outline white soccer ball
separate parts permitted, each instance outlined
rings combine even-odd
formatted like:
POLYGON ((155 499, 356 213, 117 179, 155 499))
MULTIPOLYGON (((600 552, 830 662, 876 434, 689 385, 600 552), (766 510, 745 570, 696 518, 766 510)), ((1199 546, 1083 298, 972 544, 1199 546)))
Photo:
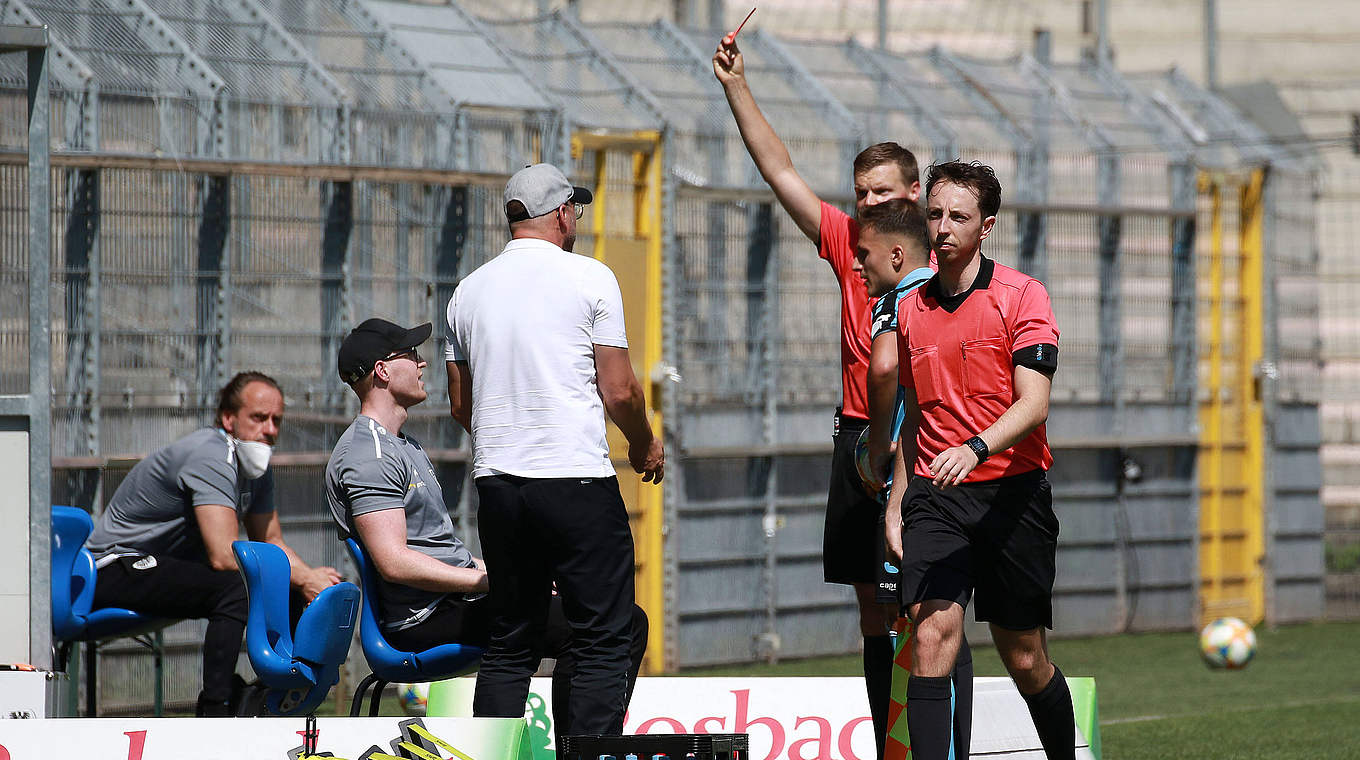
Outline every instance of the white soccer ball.
POLYGON ((1257 644, 1255 635, 1251 627, 1237 617, 1218 618, 1205 626, 1200 635, 1200 647, 1202 656, 1207 665, 1213 668, 1238 669, 1245 667, 1255 656, 1257 644))
POLYGON ((426 715, 429 689, 429 683, 397 683, 396 688, 398 701, 405 713, 411 716, 422 717, 426 715))

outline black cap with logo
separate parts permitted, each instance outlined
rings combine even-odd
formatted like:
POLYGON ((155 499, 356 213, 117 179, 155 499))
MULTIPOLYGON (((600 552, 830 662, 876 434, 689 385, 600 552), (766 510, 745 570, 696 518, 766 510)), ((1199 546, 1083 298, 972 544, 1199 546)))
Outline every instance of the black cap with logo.
POLYGON ((370 318, 354 328, 342 343, 338 353, 337 368, 340 377, 346 384, 353 384, 361 380, 371 372, 377 362, 404 350, 419 347, 432 333, 432 324, 428 322, 409 329, 379 318, 370 318))

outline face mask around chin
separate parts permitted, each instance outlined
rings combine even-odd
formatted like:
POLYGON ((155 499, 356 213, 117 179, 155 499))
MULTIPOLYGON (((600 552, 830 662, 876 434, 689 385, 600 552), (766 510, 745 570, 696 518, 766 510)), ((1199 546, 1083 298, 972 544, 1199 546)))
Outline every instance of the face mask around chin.
POLYGON ((262 442, 250 441, 243 441, 233 438, 235 451, 241 473, 248 479, 253 480, 262 476, 267 471, 272 453, 272 447, 262 442))

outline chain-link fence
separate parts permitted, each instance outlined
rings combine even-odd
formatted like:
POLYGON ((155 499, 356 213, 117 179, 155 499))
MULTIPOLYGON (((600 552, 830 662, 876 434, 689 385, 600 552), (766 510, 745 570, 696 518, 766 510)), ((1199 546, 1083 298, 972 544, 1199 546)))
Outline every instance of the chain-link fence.
MULTIPOLYGON (((259 369, 279 378, 289 404, 276 463, 285 536, 309 562, 344 566, 321 496, 321 467, 356 403, 332 370, 339 339, 366 316, 437 323, 458 279, 500 250, 507 235, 499 202, 507 172, 529 161, 556 160, 608 201, 584 218, 576 251, 610 262, 624 286, 635 364, 664 420, 672 453, 663 514, 639 511, 640 561, 665 567, 652 611, 663 667, 852 651, 859 644, 850 590, 821 583, 821 526, 829 464, 831 410, 839 400, 839 291, 829 269, 762 183, 737 133, 709 60, 717 38, 658 12, 640 20, 478 3, 434 7, 381 1, 146 0, 148 11, 108 14, 106 1, 0 3, 9 17, 47 23, 70 56, 54 72, 53 350, 55 501, 98 508, 128 462, 207 422, 213 393, 235 370, 259 369)), ((1064 532, 1058 593, 1058 628, 1069 633, 1192 626, 1200 612, 1205 566, 1200 560, 1202 408, 1217 392, 1242 400, 1257 376, 1277 429, 1260 467, 1222 469, 1235 483, 1274 473, 1257 537, 1300 563, 1266 562, 1278 620, 1322 614, 1317 484, 1287 473, 1316 471, 1316 437, 1308 434, 1322 356, 1329 505, 1345 504, 1349 418, 1344 398, 1346 269, 1333 261, 1319 291, 1310 227, 1345 230, 1348 206, 1313 203, 1314 171, 1274 149, 1222 100, 1173 74, 1123 76, 1104 61, 1050 64, 1043 47, 1003 60, 969 57, 941 47, 897 54, 856 41, 795 40, 752 29, 741 38, 752 89, 802 175, 827 202, 850 209, 850 160, 866 143, 893 138, 915 151, 922 163, 960 156, 996 167, 1004 204, 986 254, 1046 281, 1063 336, 1049 432, 1058 456, 1053 475, 1064 532), (1261 362, 1239 362, 1251 281, 1240 246, 1244 208, 1263 209, 1261 362), (1252 170, 1268 166, 1262 201, 1243 205, 1238 194, 1252 170), (1216 208, 1202 180, 1228 200, 1216 208)), ((22 390, 26 334, 25 175, 17 158, 0 166, 0 390, 22 390)), ((431 401, 406 426, 432 452, 459 535, 477 543, 465 440, 443 411, 444 374, 426 371, 431 401)), ((101 705, 137 710, 147 663, 138 649, 106 657, 101 705)), ((171 702, 191 700, 201 630, 192 623, 171 628, 171 702)), ((23 72, 0 61, 0 145, 23 143, 23 72)), ((1327 530, 1339 557, 1350 547, 1343 509, 1331 508, 1327 530)), ((1237 426, 1220 435, 1226 457, 1248 433, 1237 426)))
POLYGON ((1284 389, 1318 399, 1321 425, 1321 463, 1322 499, 1325 509, 1326 606, 1328 617, 1346 619, 1360 618, 1360 392, 1360 327, 1354 316, 1359 308, 1360 269, 1355 253, 1360 224, 1360 156, 1354 141, 1355 118, 1360 111, 1360 87, 1350 80, 1328 80, 1291 82, 1282 92, 1311 140, 1299 144, 1299 150, 1311 150, 1315 142, 1321 173, 1313 180, 1278 196, 1288 215, 1275 231, 1279 251, 1288 261, 1281 268, 1307 296, 1293 311, 1284 313, 1285 324, 1304 328, 1315 315, 1311 333, 1281 339, 1282 348, 1293 361, 1281 367, 1284 389), (1291 364, 1306 375, 1288 377, 1291 364), (1312 219, 1299 213, 1312 210, 1312 219), (1299 234, 1312 228, 1313 235, 1299 234))
POLYGON ((1327 597, 1329 617, 1353 619, 1360 616, 1360 391, 1360 325, 1354 317, 1360 310, 1360 265, 1354 252, 1360 228, 1360 160, 1351 149, 1331 150, 1318 204, 1318 236, 1321 246, 1318 283, 1322 365, 1321 410, 1323 430, 1322 471, 1326 526, 1327 597))

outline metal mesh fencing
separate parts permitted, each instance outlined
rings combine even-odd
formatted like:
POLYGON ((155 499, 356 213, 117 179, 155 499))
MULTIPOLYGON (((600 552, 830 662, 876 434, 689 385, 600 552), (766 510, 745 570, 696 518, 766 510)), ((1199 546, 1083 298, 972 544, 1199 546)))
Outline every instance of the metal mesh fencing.
POLYGON ((202 81, 211 75, 190 51, 169 41, 157 48, 139 33, 138 26, 157 20, 140 12, 135 4, 120 6, 101 0, 81 0, 77 2, 51 2, 47 0, 36 0, 25 5, 66 41, 70 48, 100 74, 102 88, 123 94, 152 96, 171 93, 202 92, 202 81))
POLYGON ((545 87, 565 108, 573 124, 582 128, 621 130, 660 129, 661 121, 648 96, 633 86, 610 61, 604 60, 588 34, 569 14, 556 13, 551 15, 510 20, 487 18, 482 21, 502 39, 513 56, 538 73, 545 87))
POLYGON ((28 354, 28 231, 27 170, 24 166, 0 166, 0 247, 0 292, 4 293, 0 300, 0 353, 0 393, 22 394, 28 392, 29 380, 26 358, 28 354))
MULTIPOLYGON (((355 411, 355 399, 334 375, 334 353, 347 329, 368 316, 438 324, 458 279, 499 251, 507 235, 500 200, 505 175, 526 163, 551 159, 609 196, 608 211, 581 219, 576 252, 594 256, 642 245, 648 191, 661 195, 666 264, 675 275, 663 325, 670 351, 639 375, 675 392, 666 420, 675 448, 666 543, 675 567, 667 633, 672 666, 849 651, 858 646, 849 592, 822 583, 818 569, 832 407, 840 400, 839 291, 826 263, 778 205, 748 157, 709 61, 718 38, 701 17, 674 18, 669 4, 498 2, 441 7, 347 0, 152 0, 117 8, 108 0, 25 5, 94 73, 58 72, 54 114, 59 150, 90 152, 86 163, 61 155, 54 173, 53 376, 58 499, 89 506, 111 496, 116 457, 143 454, 207 422, 215 390, 237 369, 258 368, 281 380, 289 407, 278 459, 280 508, 289 540, 309 562, 344 565, 318 490, 326 454, 355 411), (661 133, 666 172, 656 188, 627 149, 598 148, 610 139, 647 141, 661 133), (417 174, 447 166, 468 172, 457 179, 417 174)), ((849 210, 852 156, 870 142, 891 138, 914 150, 922 163, 960 157, 993 165, 1003 186, 1003 207, 986 254, 1045 280, 1062 332, 1052 437, 1064 449, 1065 509, 1079 532, 1062 560, 1074 581, 1061 589, 1064 629, 1089 632, 1182 624, 1195 587, 1194 454, 1199 408, 1211 376, 1237 393, 1244 296, 1233 277, 1209 272, 1213 211, 1193 185, 1199 167, 1227 176, 1271 162, 1267 224, 1279 365, 1246 370, 1275 374, 1280 403, 1297 410, 1323 399, 1330 559, 1357 546, 1354 373, 1360 361, 1347 311, 1356 273, 1342 254, 1351 241, 1352 172, 1335 169, 1315 206, 1310 169, 1280 157, 1215 98, 1174 73, 1125 76, 1089 61, 1052 67, 999 43, 983 59, 928 46, 951 35, 923 24, 913 42, 879 50, 865 36, 872 3, 846 4, 847 23, 828 21, 830 10, 792 3, 767 7, 741 39, 753 92, 805 180, 829 202, 849 210), (1151 480, 1139 491, 1110 473, 1135 433, 1151 480), (1147 571, 1115 577, 1107 555, 1117 549, 1147 571), (1315 223, 1323 236, 1322 254, 1297 241, 1315 223)), ((0 165, 0 392, 25 388, 24 171, 12 162, 0 165)), ((460 535, 475 542, 474 504, 466 477, 467 441, 446 416, 438 336, 424 352, 429 399, 407 426, 435 458, 460 535)), ((25 123, 22 68, 0 62, 0 146, 22 147, 25 123)), ((1221 208, 1222 272, 1238 271, 1236 196, 1221 208)), ((195 628, 177 628, 176 680, 193 682, 195 628)), ((1001 23, 957 37, 951 49, 977 51, 1001 23)), ((896 19, 927 13, 915 2, 895 5, 893 39, 905 39, 896 19)), ((1313 527, 1280 525, 1307 550, 1313 527)), ((129 650, 126 674, 141 679, 142 656, 129 650)), ((1242 438, 1242 420, 1226 419, 1222 437, 1242 438)), ((996 1, 970 0, 956 7, 1004 9, 996 1)))
POLYGON ((1360 618, 1360 392, 1360 331, 1354 318, 1359 306, 1360 268, 1356 263, 1357 203, 1360 198, 1360 161, 1349 138, 1360 99, 1360 89, 1350 79, 1290 81, 1280 92, 1314 142, 1295 146, 1298 151, 1313 152, 1320 170, 1315 177, 1299 177, 1275 198, 1287 218, 1272 231, 1277 250, 1287 259, 1278 266, 1282 289, 1295 296, 1294 303, 1280 306, 1281 392, 1318 399, 1321 434, 1321 473, 1324 528, 1327 616, 1338 619, 1360 618), (1311 237, 1302 231, 1316 230, 1311 237))
MULTIPOLYGON (((224 83, 204 60, 192 52, 158 17, 141 12, 137 6, 115 7, 101 0, 76 3, 34 2, 28 6, 34 16, 52 27, 54 32, 93 74, 101 95, 95 114, 82 114, 83 119, 91 122, 100 148, 105 151, 186 156, 212 154, 220 126, 221 112, 218 96, 224 83)), ((71 127, 75 114, 68 113, 64 126, 71 127)))
MULTIPOLYGON (((758 398, 764 369, 760 359, 760 309, 768 308, 761 265, 752 262, 751 240, 763 214, 769 215, 778 270, 778 369, 781 400, 797 403, 828 404, 839 398, 839 292, 828 265, 817 257, 815 247, 768 196, 754 193, 745 201, 688 188, 677 204, 677 252, 685 272, 684 300, 677 315, 686 377, 683 393, 689 404, 758 398)), ((1129 401, 1170 400, 1172 348, 1179 326, 1171 324, 1171 238, 1169 217, 1148 213, 1123 218, 1120 254, 1123 269, 1116 298, 1122 302, 1118 339, 1123 355, 1122 394, 1129 401)), ((1093 256, 1102 216, 1093 212, 1059 211, 1046 213, 1048 266, 1054 274, 1047 284, 1062 331, 1062 370, 1054 377, 1054 400, 1089 402, 1103 400, 1099 368, 1100 343, 1098 262, 1093 256)), ((987 249, 987 255, 1008 266, 1018 266, 1018 214, 1003 207, 987 249)))
MULTIPOLYGON (((674 603, 679 611, 678 663, 697 664, 828 653, 850 646, 831 621, 854 612, 850 594, 820 583, 820 523, 827 479, 830 424, 825 411, 840 401, 840 294, 830 268, 766 190, 715 190, 684 185, 675 196, 675 257, 684 277, 675 310, 682 414, 673 429, 682 457, 683 497, 676 505, 675 542, 680 578, 674 603), (707 591, 718 576, 730 579, 718 593, 707 591)), ((1195 323, 1175 321, 1178 224, 1195 218, 1162 205, 1173 190, 1164 186, 1151 199, 1125 192, 1116 207, 1099 205, 1095 171, 1073 172, 1071 167, 1094 166, 1086 154, 1053 152, 1047 165, 1051 184, 1073 184, 1063 204, 1032 206, 1003 187, 1003 209, 985 247, 987 255, 1012 267, 1025 267, 1026 225, 1038 213, 1044 230, 1042 257, 1049 292, 1062 334, 1060 368, 1054 380, 1054 442, 1069 465, 1061 473, 1063 519, 1075 518, 1077 534, 1061 556, 1070 581, 1060 592, 1068 630, 1112 630, 1121 626, 1156 627, 1193 607, 1195 576, 1179 577, 1170 568, 1192 569, 1193 525, 1162 511, 1172 493, 1191 500, 1193 473, 1164 452, 1195 438, 1195 398, 1175 386, 1177 348, 1196 345, 1195 323), (1093 474, 1079 475, 1083 461, 1099 462, 1107 443, 1123 436, 1156 442, 1137 455, 1157 477, 1145 495, 1134 486, 1125 551, 1159 565, 1108 582, 1128 598, 1144 598, 1115 612, 1085 605, 1090 582, 1110 574, 1100 532, 1084 509, 1103 508, 1106 491, 1093 474), (1109 410, 1100 429, 1065 423, 1087 410, 1109 410)), ((1120 161, 1160 173, 1165 186, 1174 179, 1164 159, 1128 153, 1120 161)), ((1207 207, 1198 224, 1208 225, 1207 207)))
POLYGON ((247 160, 318 162, 337 156, 336 131, 340 107, 346 96, 328 74, 304 56, 269 15, 259 13, 250 1, 208 3, 195 0, 152 0, 148 4, 223 80, 231 99, 227 106, 227 141, 231 155, 247 160))
MULTIPOLYGON (((754 4, 760 7, 745 31, 756 28, 793 37, 829 39, 839 43, 852 37, 869 46, 875 43, 880 32, 877 0, 830 3, 793 0, 746 4, 734 2, 710 3, 666 0, 528 0, 465 0, 464 4, 481 14, 519 19, 548 11, 570 11, 591 24, 605 22, 646 23, 662 17, 680 25, 713 28, 720 34, 736 28, 754 4)), ((1041 13, 1028 3, 1003 0, 958 0, 950 4, 946 14, 935 0, 896 0, 889 4, 886 37, 892 49, 918 49, 939 43, 962 49, 987 50, 999 55, 1015 54, 1039 22, 1041 13)))
MULTIPOLYGON (((499 191, 484 187, 440 188, 399 183, 355 183, 346 260, 326 261, 326 225, 336 210, 325 203, 333 185, 305 177, 237 175, 230 180, 230 215, 223 268, 205 270, 198 259, 206 180, 182 172, 101 171, 96 270, 64 259, 59 262, 60 298, 54 301, 54 388, 67 403, 57 409, 56 450, 59 456, 144 452, 149 441, 168 441, 206 420, 214 389, 237 369, 254 368, 278 378, 293 412, 346 415, 349 392, 337 393, 333 352, 344 332, 367 316, 382 316, 402 322, 442 321, 443 305, 460 275, 496 252, 506 233, 495 205, 499 191), (91 322, 79 316, 92 307, 98 311, 98 389, 86 387, 79 373, 91 322), (203 379, 199 359, 205 343, 221 340, 226 359, 219 375, 203 379), (91 406, 102 409, 95 450, 87 450, 85 426, 91 406), (226 301, 215 304, 217 287, 226 287, 226 301), (221 321, 207 316, 211 309, 222 309, 221 321), (121 411, 141 420, 130 427, 121 411), (458 230, 458 241, 448 240, 451 225, 458 230)), ((58 231, 73 224, 70 206, 58 203, 54 217, 58 231)), ((303 450, 325 450, 327 438, 289 442, 303 450)), ((427 382, 436 398, 443 393, 443 373, 430 372, 427 382)), ((437 356, 438 333, 428 355, 437 356)))
POLYGON ((1321 249, 1318 264, 1321 357, 1320 408, 1323 434, 1322 475, 1326 525, 1327 611, 1330 617, 1349 619, 1360 617, 1360 390, 1360 333, 1355 316, 1360 310, 1360 265, 1355 254, 1360 225, 1355 203, 1360 199, 1360 175, 1353 152, 1335 149, 1327 154, 1327 167, 1317 205, 1317 227, 1321 249))
POLYGON ((815 71, 816 76, 854 116, 854 122, 862 131, 864 145, 889 140, 897 142, 915 153, 923 164, 929 163, 934 147, 941 142, 940 135, 931 133, 940 129, 935 115, 916 101, 915 94, 896 84, 887 69, 879 67, 880 55, 854 41, 832 42, 809 40, 790 40, 783 44, 797 60, 815 71))
POLYGON ((335 0, 264 0, 261 5, 273 14, 293 36, 354 94, 356 102, 364 104, 374 111, 428 111, 446 104, 435 101, 425 86, 426 72, 414 65, 381 34, 381 30, 366 22, 361 4, 335 0))
MULTIPOLYGON (((330 183, 303 176, 236 175, 230 179, 231 217, 226 242, 226 336, 201 314, 222 271, 200 269, 196 260, 208 185, 204 177, 178 172, 106 169, 99 172, 98 233, 89 245, 98 252, 97 267, 71 261, 70 225, 80 216, 79 171, 54 171, 54 227, 58 232, 53 284, 55 502, 90 506, 108 500, 135 458, 209 422, 215 401, 201 392, 201 345, 223 337, 230 370, 257 369, 275 377, 284 389, 287 409, 275 465, 277 509, 289 544, 311 564, 335 566, 352 576, 319 487, 329 448, 352 419, 355 403, 348 391, 335 393, 334 346, 351 325, 369 316, 442 324, 443 306, 459 278, 499 251, 507 235, 499 208, 501 177, 485 185, 443 186, 382 182, 355 182, 349 265, 344 276, 328 275, 323 255, 330 183), (341 308, 348 320, 326 320, 327 309, 341 308), (81 365, 92 360, 93 387, 81 365), (98 344, 97 358, 91 360, 89 339, 98 344)), ((447 417, 443 372, 426 371, 430 401, 413 415, 404 432, 423 442, 435 461, 458 532, 476 550, 475 502, 468 499, 465 440, 447 417)), ((109 713, 145 710, 151 697, 149 652, 126 641, 102 650, 100 706, 109 713)), ((189 706, 197 694, 203 624, 191 620, 166 629, 166 702, 189 706)), ((442 355, 441 328, 422 352, 436 368, 442 355)), ((8 241, 3 249, 6 259, 24 250, 8 241)), ((5 268, 17 274, 15 287, 22 293, 22 267, 5 268)), ((23 194, 23 181, 5 184, 23 194)))

